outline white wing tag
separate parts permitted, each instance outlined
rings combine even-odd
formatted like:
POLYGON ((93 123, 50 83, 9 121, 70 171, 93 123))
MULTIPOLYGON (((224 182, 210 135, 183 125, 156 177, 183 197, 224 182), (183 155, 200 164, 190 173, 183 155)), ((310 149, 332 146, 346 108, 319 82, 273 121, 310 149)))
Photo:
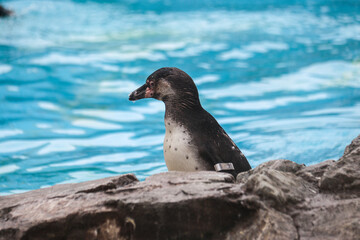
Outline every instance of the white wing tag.
POLYGON ((231 163, 217 163, 219 164, 215 164, 214 167, 217 172, 223 171, 234 170, 235 170, 233 164, 231 163))

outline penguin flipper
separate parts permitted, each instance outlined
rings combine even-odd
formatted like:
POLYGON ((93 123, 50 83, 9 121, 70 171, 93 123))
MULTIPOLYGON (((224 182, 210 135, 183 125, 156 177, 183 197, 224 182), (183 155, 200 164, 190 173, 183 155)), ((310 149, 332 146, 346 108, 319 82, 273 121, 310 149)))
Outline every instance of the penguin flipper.
MULTIPOLYGON (((203 146, 200 147, 199 152, 200 157, 206 161, 210 166, 211 164, 211 169, 217 171, 216 167, 215 166, 222 163, 229 163, 234 164, 230 161, 226 161, 216 153, 216 151, 211 147, 203 145, 203 146)), ((232 174, 236 179, 237 174, 237 170, 236 172, 235 168, 230 169, 223 170, 220 172, 226 172, 232 174)))

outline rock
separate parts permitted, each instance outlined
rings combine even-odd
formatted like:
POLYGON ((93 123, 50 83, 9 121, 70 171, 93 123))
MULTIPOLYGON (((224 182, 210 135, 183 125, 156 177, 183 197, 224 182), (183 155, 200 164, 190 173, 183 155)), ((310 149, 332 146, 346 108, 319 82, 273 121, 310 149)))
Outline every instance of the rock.
POLYGON ((290 204, 294 204, 302 201, 308 196, 312 196, 318 191, 313 186, 306 181, 299 177, 291 173, 270 169, 266 169, 268 170, 256 171, 250 176, 244 185, 245 194, 249 195, 253 194, 259 196, 263 202, 265 202, 267 206, 273 207, 282 211, 284 207, 288 206, 290 204))
POLYGON ((297 239, 297 231, 294 225, 292 218, 285 214, 280 213, 270 209, 268 210, 260 210, 256 212, 253 216, 247 219, 244 223, 239 223, 236 227, 231 230, 223 237, 218 239, 225 239, 229 240, 234 239, 250 239, 248 240, 257 239, 282 239, 286 240, 291 239, 297 239))
POLYGON ((327 160, 320 163, 302 168, 302 169, 297 172, 296 173, 297 176, 299 176, 305 180, 317 186, 320 184, 320 180, 326 170, 327 170, 336 162, 333 160, 327 160))
POLYGON ((173 172, 154 175, 143 182, 138 182, 133 175, 126 175, 98 180, 85 183, 59 185, 22 194, 7 196, 0 198, 0 239, 129 239, 133 237, 137 239, 152 239, 176 237, 181 238, 206 238, 234 225, 242 212, 243 207, 231 198, 225 197, 234 193, 226 191, 234 185, 234 180, 232 176, 225 173, 207 172, 192 173, 173 172))
POLYGON ((301 239, 345 239, 359 239, 360 233, 360 199, 350 195, 347 196, 343 199, 339 199, 337 195, 319 194, 313 198, 309 198, 301 204, 298 205, 296 210, 292 211, 291 215, 294 220, 294 223, 298 230, 301 239))
POLYGON ((360 234, 360 211, 359 164, 360 140, 358 136, 346 149, 344 156, 338 161, 329 160, 312 166, 300 165, 288 160, 277 160, 266 162, 247 172, 238 175, 236 181, 231 174, 212 172, 167 172, 154 175, 140 182, 131 174, 74 184, 65 184, 14 195, 0 197, 0 240, 11 239, 191 239, 338 239, 357 239, 360 234))
POLYGON ((360 135, 355 139, 354 139, 350 145, 346 147, 345 151, 343 156, 325 172, 320 181, 320 189, 330 191, 339 191, 354 190, 359 193, 360 185, 360 135))
POLYGON ((289 172, 294 173, 305 167, 305 165, 301 165, 296 163, 289 160, 271 160, 260 165, 254 169, 252 169, 246 172, 239 173, 237 177, 237 181, 238 183, 242 182, 246 182, 249 176, 253 174, 255 174, 265 169, 269 170, 270 169, 271 169, 284 172, 289 172))

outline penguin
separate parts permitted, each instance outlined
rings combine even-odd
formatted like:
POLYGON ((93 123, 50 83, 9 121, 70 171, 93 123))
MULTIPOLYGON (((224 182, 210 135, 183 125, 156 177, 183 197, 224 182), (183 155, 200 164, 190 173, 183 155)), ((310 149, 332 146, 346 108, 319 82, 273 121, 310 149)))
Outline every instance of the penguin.
POLYGON ((250 170, 251 167, 244 155, 233 141, 219 124, 214 117, 203 108, 200 102, 197 88, 191 77, 183 71, 174 67, 167 67, 158 69, 147 78, 146 83, 134 91, 129 96, 129 100, 134 101, 145 98, 153 98, 165 102, 165 116, 164 120, 166 129, 163 147, 164 157, 168 171, 220 171, 227 172, 236 177, 238 173, 250 170))

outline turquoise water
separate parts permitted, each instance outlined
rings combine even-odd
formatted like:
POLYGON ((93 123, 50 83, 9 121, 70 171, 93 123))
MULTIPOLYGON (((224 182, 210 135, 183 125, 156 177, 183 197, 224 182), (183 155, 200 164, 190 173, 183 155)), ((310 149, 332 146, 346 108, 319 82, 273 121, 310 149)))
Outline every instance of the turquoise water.
POLYGON ((160 67, 175 66, 192 75, 199 89, 203 106, 214 115, 242 150, 253 167, 272 159, 284 158, 309 165, 328 159, 336 159, 341 156, 346 145, 360 133, 360 4, 356 1, 260 1, 206 1, 206 5, 190 1, 99 1, 23 1, 2 1, 2 4, 16 12, 16 17, 0 20, 0 194, 17 193, 61 183, 76 182, 132 172, 141 180, 152 174, 166 171, 162 150, 164 105, 159 101, 147 99, 133 103, 128 101, 128 93, 144 83, 147 76, 160 67))

